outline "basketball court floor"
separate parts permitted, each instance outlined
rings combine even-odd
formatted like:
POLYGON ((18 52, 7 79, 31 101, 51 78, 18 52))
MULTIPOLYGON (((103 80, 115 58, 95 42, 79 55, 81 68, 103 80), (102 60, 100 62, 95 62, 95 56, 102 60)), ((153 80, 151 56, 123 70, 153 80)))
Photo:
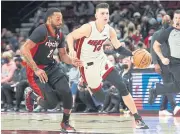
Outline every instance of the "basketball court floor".
MULTIPOLYGON (((134 122, 133 117, 127 114, 123 115, 119 114, 91 114, 77 113, 73 113, 71 117, 71 124, 75 127, 77 131, 76 133, 79 134, 180 134, 180 117, 159 117, 158 114, 142 114, 144 120, 150 128, 151 129, 144 129, 146 130, 139 129, 135 129, 135 125, 134 122)), ((1 113, 1 134, 60 134, 60 130, 59 123, 61 121, 62 117, 62 113, 9 113, 3 112, 5 113, 1 113)))

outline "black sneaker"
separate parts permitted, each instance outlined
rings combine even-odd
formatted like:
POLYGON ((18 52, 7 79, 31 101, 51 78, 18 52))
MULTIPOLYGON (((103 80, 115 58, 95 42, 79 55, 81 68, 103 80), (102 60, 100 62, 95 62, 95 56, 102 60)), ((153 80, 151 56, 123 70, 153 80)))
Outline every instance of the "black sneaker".
POLYGON ((136 128, 139 129, 149 129, 149 128, 144 122, 142 119, 137 119, 135 120, 136 124, 136 128))
POLYGON ((149 95, 148 102, 151 106, 153 104, 157 96, 155 92, 155 89, 151 89, 153 88, 149 89, 149 95))
POLYGON ((77 131, 73 128, 75 127, 73 127, 68 123, 70 122, 62 122, 61 125, 61 129, 62 127, 61 132, 66 133, 71 132, 69 133, 75 132, 77 131))

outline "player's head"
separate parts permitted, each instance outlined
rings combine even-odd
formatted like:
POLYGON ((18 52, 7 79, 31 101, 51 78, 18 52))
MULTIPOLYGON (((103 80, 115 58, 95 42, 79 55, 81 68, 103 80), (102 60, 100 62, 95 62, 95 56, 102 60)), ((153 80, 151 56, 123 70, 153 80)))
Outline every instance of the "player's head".
POLYGON ((168 28, 171 23, 171 19, 169 15, 164 15, 162 19, 162 24, 164 28, 168 28))
POLYGON ((4 61, 4 63, 8 63, 12 60, 13 56, 11 52, 10 51, 6 51, 2 54, 2 58, 4 61))
POLYGON ((96 19, 97 20, 101 23, 103 24, 107 24, 109 21, 109 4, 105 3, 101 3, 96 6, 96 11, 95 15, 96 19))
POLYGON ((173 21, 176 27, 180 27, 180 10, 176 10, 174 13, 173 21))
POLYGON ((62 16, 61 11, 57 8, 49 8, 46 13, 46 18, 45 16, 46 23, 50 24, 53 28, 58 29, 61 27, 62 23, 62 16))

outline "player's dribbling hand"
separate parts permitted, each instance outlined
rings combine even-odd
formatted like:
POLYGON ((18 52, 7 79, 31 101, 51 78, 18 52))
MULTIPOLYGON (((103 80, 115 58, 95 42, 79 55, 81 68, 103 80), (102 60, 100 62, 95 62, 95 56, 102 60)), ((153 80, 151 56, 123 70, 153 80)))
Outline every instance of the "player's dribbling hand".
POLYGON ((72 58, 72 64, 77 67, 82 67, 83 65, 82 61, 76 58, 72 58))
POLYGON ((168 58, 162 58, 161 60, 164 65, 168 65, 170 61, 169 60, 168 58))
POLYGON ((38 69, 34 71, 35 73, 39 78, 42 83, 44 83, 48 82, 48 78, 46 72, 45 71, 41 69, 38 69))

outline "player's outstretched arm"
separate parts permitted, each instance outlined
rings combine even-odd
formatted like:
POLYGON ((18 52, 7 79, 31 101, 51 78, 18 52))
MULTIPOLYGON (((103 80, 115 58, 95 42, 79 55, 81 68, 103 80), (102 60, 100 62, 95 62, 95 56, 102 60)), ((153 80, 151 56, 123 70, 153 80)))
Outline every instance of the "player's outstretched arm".
POLYGON ((161 44, 156 40, 153 45, 153 48, 155 52, 161 60, 164 65, 168 65, 169 63, 169 59, 165 58, 162 53, 160 46, 161 44))
POLYGON ((83 25, 79 28, 73 31, 67 35, 66 39, 69 49, 71 58, 72 57, 76 57, 75 53, 74 52, 74 41, 83 37, 88 37, 89 36, 91 31, 91 27, 90 24, 85 24, 83 25))
POLYGON ((81 67, 82 66, 82 62, 80 60, 72 58, 68 55, 65 47, 63 48, 59 48, 59 55, 61 59, 61 61, 62 61, 67 64, 72 64, 72 65, 81 67))
POLYGON ((123 44, 117 39, 117 35, 115 30, 111 27, 110 28, 110 40, 116 51, 120 54, 127 56, 131 56, 134 54, 132 52, 123 47, 123 44))

